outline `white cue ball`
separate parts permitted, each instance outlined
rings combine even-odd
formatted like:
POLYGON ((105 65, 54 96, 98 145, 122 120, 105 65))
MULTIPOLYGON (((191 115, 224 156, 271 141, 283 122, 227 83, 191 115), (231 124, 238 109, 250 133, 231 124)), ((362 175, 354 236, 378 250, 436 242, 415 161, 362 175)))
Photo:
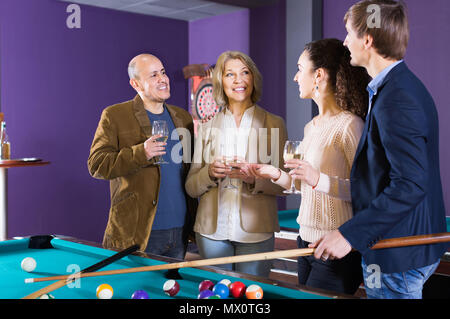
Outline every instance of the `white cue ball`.
POLYGON ((24 271, 29 272, 31 272, 35 270, 37 264, 34 258, 30 257, 27 257, 23 259, 21 263, 21 267, 24 271))

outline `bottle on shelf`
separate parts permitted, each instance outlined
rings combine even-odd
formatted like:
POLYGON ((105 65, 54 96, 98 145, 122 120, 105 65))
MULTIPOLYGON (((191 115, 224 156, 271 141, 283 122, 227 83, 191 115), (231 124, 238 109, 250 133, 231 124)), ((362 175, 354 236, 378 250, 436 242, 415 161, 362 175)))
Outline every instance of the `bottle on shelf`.
POLYGON ((4 121, 1 122, 0 139, 0 157, 2 160, 9 159, 11 154, 10 151, 10 144, 6 131, 6 122, 4 121))

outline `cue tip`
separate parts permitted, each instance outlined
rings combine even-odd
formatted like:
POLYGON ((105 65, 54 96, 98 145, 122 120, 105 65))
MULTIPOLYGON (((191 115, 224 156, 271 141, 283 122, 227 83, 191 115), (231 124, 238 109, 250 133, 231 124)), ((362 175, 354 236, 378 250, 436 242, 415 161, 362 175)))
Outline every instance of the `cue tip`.
POLYGON ((25 281, 25 283, 33 283, 34 282, 34 278, 26 278, 25 281))

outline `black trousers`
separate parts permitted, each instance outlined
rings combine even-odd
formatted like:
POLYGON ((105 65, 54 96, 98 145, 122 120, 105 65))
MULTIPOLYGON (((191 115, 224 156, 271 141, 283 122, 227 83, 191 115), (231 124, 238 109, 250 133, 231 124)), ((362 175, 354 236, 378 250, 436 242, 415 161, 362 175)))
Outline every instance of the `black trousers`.
MULTIPOLYGON (((353 295, 357 290, 363 280, 361 262, 361 257, 360 253, 356 251, 352 251, 342 259, 330 260, 324 261, 313 256, 304 256, 298 257, 298 280, 299 284, 353 295)), ((308 248, 309 242, 303 241, 299 235, 297 241, 298 248, 308 248)))

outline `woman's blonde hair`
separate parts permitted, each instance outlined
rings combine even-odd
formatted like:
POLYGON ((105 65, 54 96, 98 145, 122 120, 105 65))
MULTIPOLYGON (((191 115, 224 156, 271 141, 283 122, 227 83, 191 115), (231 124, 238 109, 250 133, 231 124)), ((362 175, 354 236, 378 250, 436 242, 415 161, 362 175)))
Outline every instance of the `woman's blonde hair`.
POLYGON ((215 101, 217 105, 222 106, 228 105, 229 101, 224 91, 222 80, 225 64, 228 60, 237 59, 241 60, 244 65, 246 65, 252 74, 253 78, 253 91, 251 97, 252 102, 255 103, 260 99, 262 92, 262 78, 261 74, 252 59, 247 55, 241 52, 237 51, 226 51, 220 55, 218 59, 214 68, 212 77, 213 87, 213 94, 215 101))

